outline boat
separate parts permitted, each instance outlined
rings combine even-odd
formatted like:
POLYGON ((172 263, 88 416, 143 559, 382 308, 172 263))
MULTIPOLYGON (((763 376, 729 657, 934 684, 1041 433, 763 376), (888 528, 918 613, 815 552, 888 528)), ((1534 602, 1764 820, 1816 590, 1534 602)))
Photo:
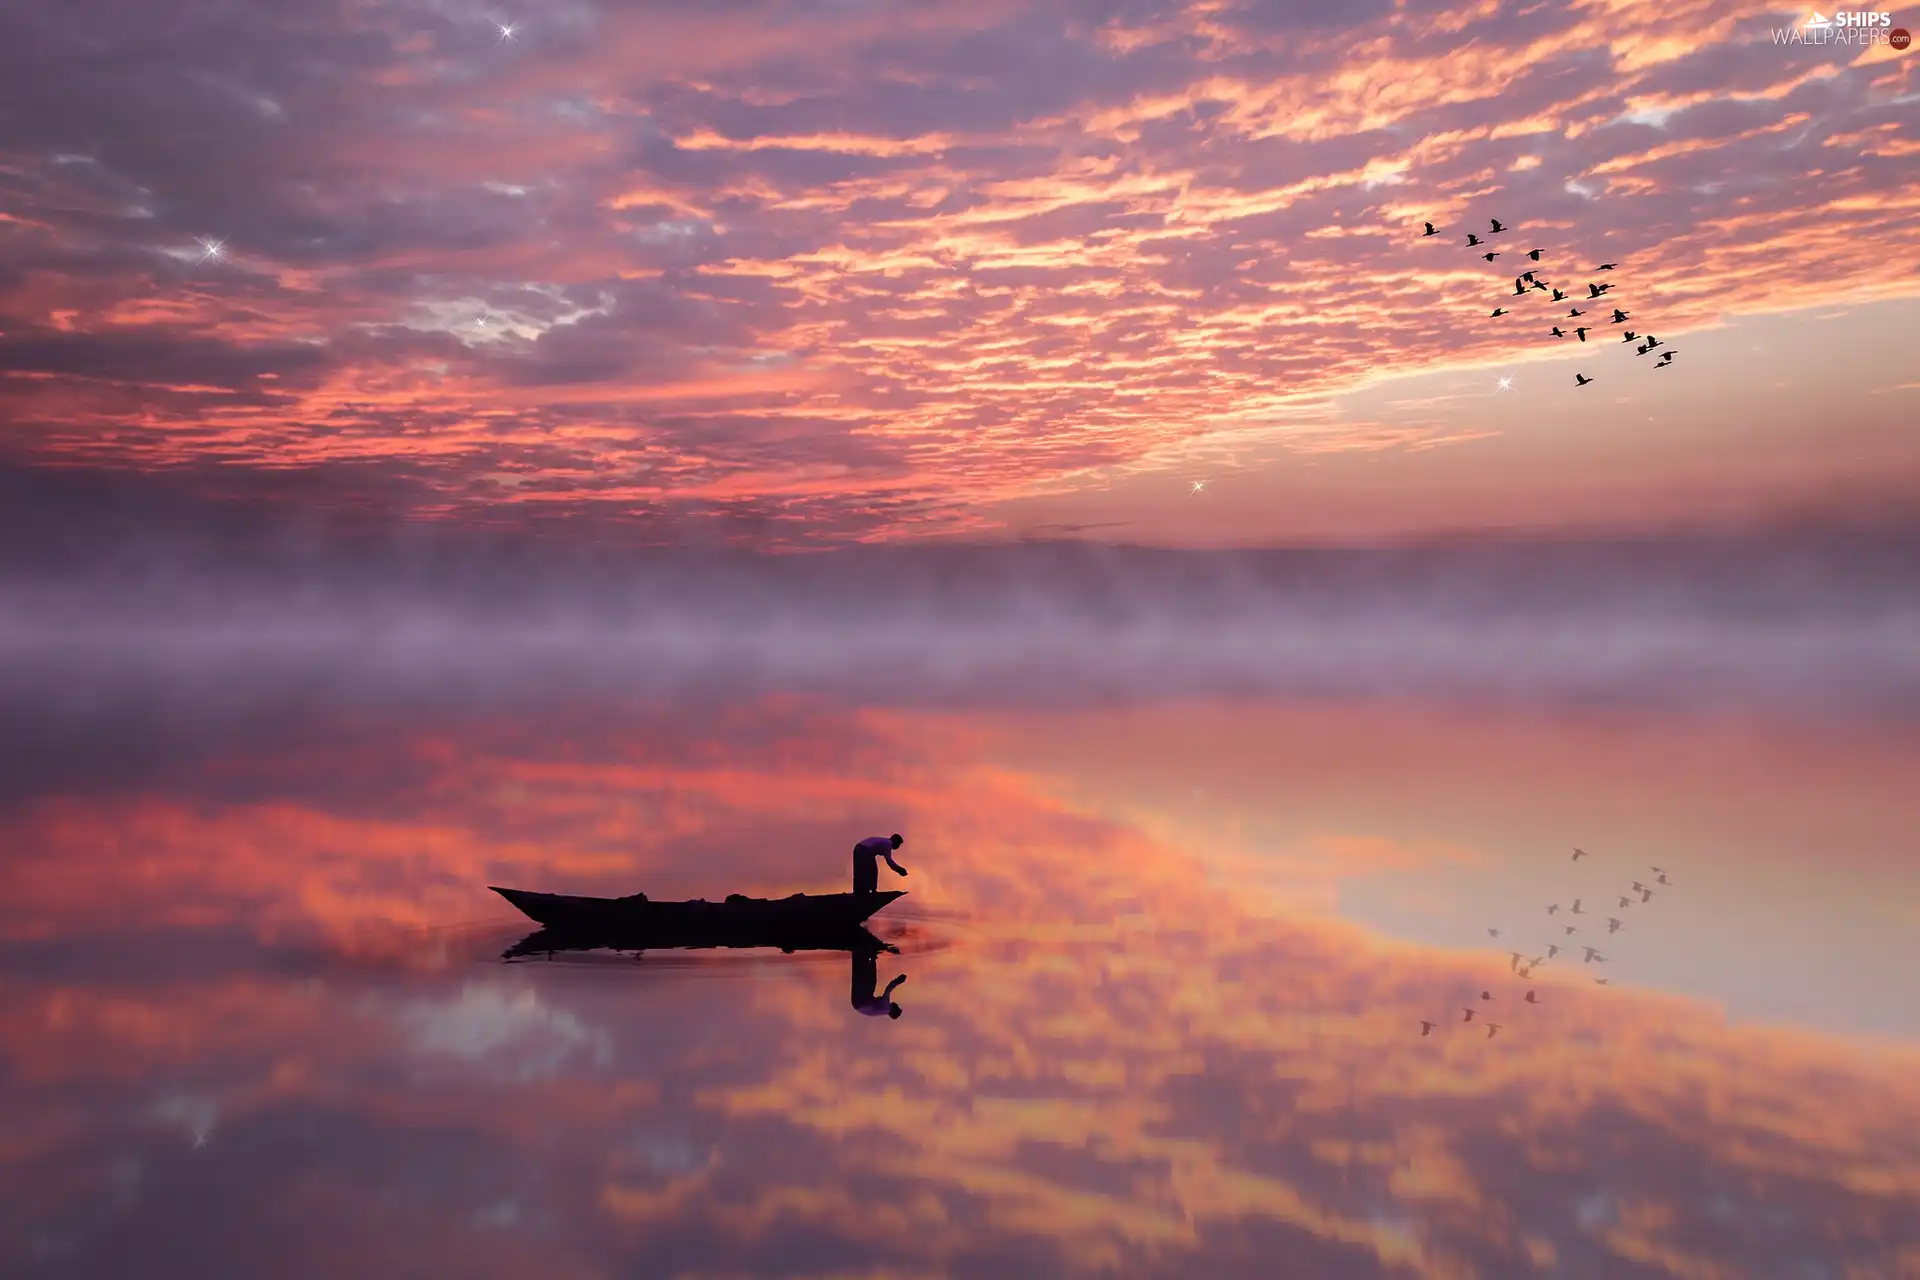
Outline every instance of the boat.
POLYGON ((858 955, 897 952, 897 948, 877 938, 860 924, 738 919, 699 920, 689 917, 677 921, 655 924, 626 922, 577 924, 570 926, 545 926, 521 939, 503 953, 503 959, 600 950, 641 953, 649 950, 730 948, 739 949, 776 948, 789 955, 797 951, 842 951, 858 955))
POLYGON ((706 930, 722 927, 793 925, 859 925, 893 901, 905 895, 905 891, 814 895, 796 894, 780 899, 753 898, 736 893, 717 903, 703 899, 673 902, 650 900, 643 894, 611 898, 546 893, 489 886, 524 914, 544 926, 568 929, 644 928, 649 931, 706 930))

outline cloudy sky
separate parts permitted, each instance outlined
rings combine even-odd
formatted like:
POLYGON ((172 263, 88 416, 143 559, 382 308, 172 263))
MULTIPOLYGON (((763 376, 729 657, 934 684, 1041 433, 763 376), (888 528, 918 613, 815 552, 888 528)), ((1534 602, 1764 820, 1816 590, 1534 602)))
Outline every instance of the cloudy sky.
POLYGON ((426 0, 72 0, 0 16, 0 465, 33 476, 54 465, 200 494, 318 493, 470 522, 690 522, 771 544, 1062 533, 1179 543, 1349 539, 1476 527, 1619 527, 1909 509, 1920 483, 1911 334, 1920 330, 1920 56, 1885 45, 1781 44, 1809 15, 1765 3, 1113 0, 583 2, 426 0), (1548 330, 1598 279, 1615 286, 1559 339, 1548 330), (1619 335, 1657 333, 1678 355, 1663 371, 1619 335), (1511 296, 1522 268, 1576 294, 1511 296))

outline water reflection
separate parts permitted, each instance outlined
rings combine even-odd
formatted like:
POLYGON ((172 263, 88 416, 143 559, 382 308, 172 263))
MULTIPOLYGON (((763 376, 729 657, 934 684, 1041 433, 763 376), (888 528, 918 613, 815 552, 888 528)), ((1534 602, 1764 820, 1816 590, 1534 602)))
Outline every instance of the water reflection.
POLYGON ((1920 1259, 1920 1054, 1898 1022, 1881 1041, 1728 1014, 1653 960, 1607 989, 1544 972, 1542 1007, 1507 1011, 1498 1039, 1418 1028, 1510 963, 1440 891, 1389 899, 1430 933, 1340 918, 1343 891, 1508 876, 1507 847, 1556 843, 1584 803, 1595 849, 1657 845, 1643 861, 1688 866, 1687 907, 1660 942, 1690 971, 1746 936, 1732 925, 1687 943, 1695 921, 1757 901, 1797 912, 1803 929, 1770 945, 1810 957, 1901 903, 1913 743, 1748 730, 1766 749, 1726 750, 1723 726, 1661 723, 1655 761, 1602 721, 1408 723, 1383 708, 1183 709, 1082 719, 896 716, 777 701, 700 717, 607 706, 434 719, 359 713, 200 748, 193 759, 15 796, 0 813, 0 889, 17 908, 0 929, 0 1270, 30 1274, 866 1275, 1773 1276, 1912 1274, 1920 1259), (863 931, 768 948, 650 949, 644 937, 519 936, 487 884, 689 898, 740 885, 768 895, 843 891, 850 838, 898 828, 913 840, 913 894, 863 931), (1798 893, 1752 828, 1792 833, 1835 796, 1818 893, 1798 893), (912 1018, 873 1017, 899 1003, 882 956, 911 956, 912 1018), (1189 769, 1213 792, 1204 803, 1147 785, 1189 769))

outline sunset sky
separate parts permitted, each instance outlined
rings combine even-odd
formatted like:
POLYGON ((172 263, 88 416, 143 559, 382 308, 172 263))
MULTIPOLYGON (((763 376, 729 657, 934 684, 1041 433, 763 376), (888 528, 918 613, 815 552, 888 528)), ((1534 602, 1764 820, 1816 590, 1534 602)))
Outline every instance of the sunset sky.
POLYGON ((1920 490, 1920 376, 1910 358, 1920 323, 1920 56, 1910 49, 1777 43, 1808 12, 1741 0, 1557 3, 1002 0, 479 4, 456 0, 72 0, 0 16, 0 463, 17 475, 76 467, 210 497, 289 492, 493 525, 560 520, 700 527, 765 545, 1058 534, 1190 544, 1368 539, 1470 528, 1626 527, 1911 511, 1920 490), (1586 345, 1546 334, 1558 311, 1535 293, 1494 319, 1532 247, 1556 285, 1614 281, 1586 345), (1604 308, 1616 304, 1680 354, 1665 371, 1620 342, 1604 308), (1463 244, 1471 230, 1506 255, 1488 264, 1463 244))

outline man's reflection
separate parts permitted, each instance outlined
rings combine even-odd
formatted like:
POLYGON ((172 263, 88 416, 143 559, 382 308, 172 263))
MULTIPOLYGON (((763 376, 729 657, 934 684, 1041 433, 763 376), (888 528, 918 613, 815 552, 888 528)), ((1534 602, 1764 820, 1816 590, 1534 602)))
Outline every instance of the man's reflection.
POLYGON ((878 975, 876 949, 862 948, 852 951, 852 973, 851 1002, 854 1008, 863 1015, 876 1016, 885 1015, 896 1020, 902 1015, 901 1007, 890 999, 893 990, 907 980, 904 973, 893 978, 882 993, 876 994, 878 975))

